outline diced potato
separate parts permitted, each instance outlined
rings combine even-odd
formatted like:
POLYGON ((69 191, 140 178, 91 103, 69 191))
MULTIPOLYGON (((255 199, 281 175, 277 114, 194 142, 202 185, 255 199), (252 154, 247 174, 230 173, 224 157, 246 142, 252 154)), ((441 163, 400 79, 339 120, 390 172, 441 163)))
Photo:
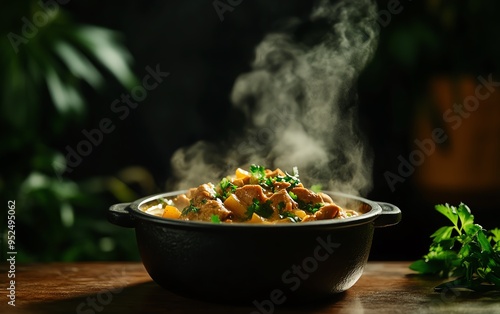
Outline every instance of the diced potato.
POLYGON ((247 207, 240 202, 240 201, 235 194, 231 194, 224 202, 224 206, 234 214, 237 218, 241 218, 245 217, 247 211, 247 207))
POLYGON ((266 221, 260 216, 254 213, 252 213, 252 215, 251 219, 246 222, 253 223, 262 223, 266 221))
POLYGON ((237 179, 243 179, 249 177, 250 177, 250 173, 247 171, 243 169, 239 168, 237 168, 235 172, 235 175, 237 179))
POLYGON ((173 206, 168 205, 166 206, 165 207, 162 216, 164 218, 178 219, 180 217, 181 213, 177 208, 173 206))
POLYGON ((293 210, 293 213, 298 217, 302 219, 306 216, 307 216, 307 213, 305 211, 301 210, 293 210))

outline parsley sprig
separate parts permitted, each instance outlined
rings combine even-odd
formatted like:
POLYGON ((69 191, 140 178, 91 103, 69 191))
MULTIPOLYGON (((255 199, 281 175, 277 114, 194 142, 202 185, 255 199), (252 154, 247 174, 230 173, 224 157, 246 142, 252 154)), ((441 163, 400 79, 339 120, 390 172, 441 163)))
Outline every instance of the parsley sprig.
POLYGON ((313 214, 317 212, 320 208, 324 206, 324 203, 318 203, 306 202, 300 199, 299 199, 297 195, 290 191, 288 193, 293 200, 297 202, 299 208, 311 214, 313 214))
POLYGON ((449 219, 453 225, 441 227, 431 235, 432 241, 428 253, 410 265, 411 269, 423 274, 438 275, 445 278, 452 276, 456 279, 436 287, 435 291, 439 291, 445 288, 464 288, 476 291, 500 290, 500 229, 486 230, 474 222, 474 218, 469 207, 462 203, 457 207, 446 204, 434 206, 436 210, 449 219))
POLYGON ((298 168, 293 166, 293 172, 294 173, 290 174, 286 171, 284 176, 280 175, 275 176, 271 177, 267 177, 265 167, 253 164, 249 167, 249 172, 251 175, 253 180, 261 186, 266 189, 270 190, 274 193, 274 182, 286 182, 291 185, 287 188, 289 190, 295 187, 301 183, 299 176, 298 168))
POLYGON ((292 174, 287 173, 289 172, 285 172, 285 176, 276 176, 275 179, 276 182, 286 182, 291 184, 291 186, 287 188, 290 189, 291 189, 295 187, 302 182, 300 181, 298 171, 296 167, 294 167, 294 173, 292 174))
POLYGON ((220 224, 221 222, 219 216, 215 214, 212 214, 211 217, 211 222, 216 224, 220 224))
POLYGON ((195 213, 199 212, 200 208, 194 206, 193 202, 191 201, 189 205, 182 210, 181 215, 183 216, 187 215, 192 212, 195 213))
POLYGON ((247 218, 251 218, 253 213, 255 213, 260 216, 266 218, 267 218, 271 217, 274 212, 274 211, 271 206, 272 202, 268 199, 267 201, 262 203, 257 199, 253 199, 253 201, 251 205, 247 207, 247 213, 246 211, 247 218))
POLYGON ((264 181, 266 177, 265 168, 262 166, 261 166, 253 164, 249 166, 249 171, 252 177, 256 179, 259 183, 260 182, 264 181))
POLYGON ((220 193, 215 194, 215 198, 219 198, 223 201, 225 201, 229 195, 235 192, 237 188, 237 186, 230 182, 231 181, 227 178, 223 178, 219 183, 220 193))

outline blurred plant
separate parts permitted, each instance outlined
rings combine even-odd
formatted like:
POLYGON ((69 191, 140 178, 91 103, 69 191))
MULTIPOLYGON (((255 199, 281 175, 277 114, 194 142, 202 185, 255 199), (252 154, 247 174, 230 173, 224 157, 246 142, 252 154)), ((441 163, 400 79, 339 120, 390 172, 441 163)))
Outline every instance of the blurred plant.
MULTIPOLYGON (((79 183, 57 176, 54 165, 65 165, 64 156, 54 148, 70 125, 83 121, 86 112, 85 93, 88 89, 101 90, 106 86, 106 76, 113 76, 125 89, 137 85, 137 80, 130 67, 131 55, 121 43, 119 34, 106 28, 81 24, 74 22, 63 7, 53 0, 51 8, 43 7, 43 1, 20 1, 10 3, 0 14, 0 87, 0 153, 3 169, 0 175, 1 201, 15 199, 17 204, 16 227, 16 240, 19 261, 79 260, 86 259, 118 259, 137 258, 136 248, 129 245, 134 241, 132 233, 112 228, 106 220, 103 211, 110 204, 105 201, 105 195, 117 195, 117 190, 127 190, 119 187, 109 192, 109 180, 101 178, 91 178, 79 183)), ((129 200, 134 196, 129 193, 119 201, 129 200)))

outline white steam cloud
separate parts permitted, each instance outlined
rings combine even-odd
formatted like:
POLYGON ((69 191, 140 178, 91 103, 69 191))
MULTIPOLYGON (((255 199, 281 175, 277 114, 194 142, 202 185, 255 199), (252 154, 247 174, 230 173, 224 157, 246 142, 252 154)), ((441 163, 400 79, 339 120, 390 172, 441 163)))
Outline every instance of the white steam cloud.
POLYGON ((248 127, 243 137, 235 140, 223 149, 221 145, 200 142, 190 147, 179 149, 172 157, 172 167, 177 181, 176 188, 185 189, 229 175, 237 167, 247 168, 252 162, 273 169, 278 167, 289 172, 295 165, 299 169, 301 181, 306 185, 322 184, 323 189, 339 191, 355 194, 364 194, 372 188, 372 159, 357 128, 355 84, 360 73, 376 49, 378 34, 376 4, 368 0, 348 0, 337 2, 323 0, 318 2, 307 21, 292 19, 284 23, 280 31, 268 34, 257 47, 252 71, 237 78, 231 96, 232 103, 246 114, 248 127))

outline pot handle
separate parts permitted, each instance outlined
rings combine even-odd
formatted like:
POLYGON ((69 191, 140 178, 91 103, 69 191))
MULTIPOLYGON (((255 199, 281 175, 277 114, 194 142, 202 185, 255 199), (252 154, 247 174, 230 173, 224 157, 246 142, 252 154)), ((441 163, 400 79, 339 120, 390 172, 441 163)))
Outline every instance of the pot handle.
POLYGON ((107 217, 109 222, 122 227, 132 228, 135 227, 135 220, 134 218, 127 209, 131 203, 118 203, 110 206, 107 217))
POLYGON ((375 227, 385 227, 394 225, 399 223, 401 219, 402 215, 401 210, 396 206, 392 204, 384 202, 377 202, 382 209, 381 215, 377 217, 375 221, 374 222, 375 227))

